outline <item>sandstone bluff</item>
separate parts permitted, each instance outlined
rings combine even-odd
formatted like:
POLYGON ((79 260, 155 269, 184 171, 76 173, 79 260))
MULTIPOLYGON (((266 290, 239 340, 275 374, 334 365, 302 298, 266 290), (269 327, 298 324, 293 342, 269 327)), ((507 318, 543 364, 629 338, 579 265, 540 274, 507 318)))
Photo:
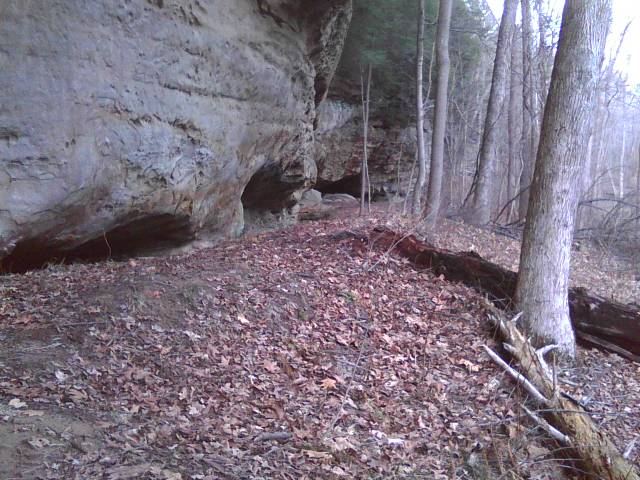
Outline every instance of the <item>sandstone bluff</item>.
POLYGON ((317 169, 314 157, 314 126, 317 108, 324 100, 342 50, 352 12, 351 0, 112 0, 97 2, 82 0, 6 0, 0 3, 0 253, 5 269, 34 267, 52 258, 83 258, 234 235, 242 231, 246 212, 275 211, 293 207, 304 190, 316 182, 317 169))

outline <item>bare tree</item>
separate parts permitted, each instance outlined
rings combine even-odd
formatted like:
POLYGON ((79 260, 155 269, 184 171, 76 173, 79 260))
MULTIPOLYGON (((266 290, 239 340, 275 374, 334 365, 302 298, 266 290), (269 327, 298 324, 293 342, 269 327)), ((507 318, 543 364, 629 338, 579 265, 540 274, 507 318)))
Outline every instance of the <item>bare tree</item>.
POLYGON ((361 168, 361 182, 360 215, 363 215, 365 211, 365 206, 368 206, 368 212, 370 213, 371 192, 368 168, 368 134, 369 116, 370 90, 372 71, 372 67, 369 63, 366 82, 363 74, 361 74, 361 91, 362 103, 363 125, 363 154, 361 168))
POLYGON ((529 189, 535 160, 534 153, 535 148, 533 126, 536 116, 534 105, 533 73, 532 44, 531 7, 530 0, 522 0, 521 4, 522 16, 522 35, 523 75, 522 89, 523 109, 522 134, 522 172, 520 178, 520 188, 519 219, 525 220, 529 201, 529 189))
POLYGON ((521 97, 519 90, 521 80, 519 76, 518 48, 516 40, 518 35, 517 29, 515 29, 511 50, 510 85, 509 92, 508 127, 508 164, 506 182, 506 200, 511 204, 507 207, 506 221, 510 222, 513 216, 516 204, 514 199, 521 168, 522 150, 520 146, 521 137, 520 132, 520 123, 518 104, 521 97))
POLYGON ((445 137, 447 118, 448 90, 450 64, 449 55, 449 39, 452 5, 452 0, 440 0, 436 38, 436 61, 438 70, 435 107, 434 111, 431 149, 431 158, 426 209, 426 221, 428 226, 433 226, 437 220, 440 207, 443 176, 443 172, 445 137))
POLYGON ((625 108, 626 104, 625 99, 625 91, 623 86, 622 93, 622 113, 621 117, 622 123, 621 127, 622 133, 621 149, 619 159, 618 186, 618 198, 623 198, 625 191, 625 181, 624 183, 625 175, 626 147, 626 135, 625 108))
POLYGON ((426 178, 426 162, 424 136, 424 116, 423 93, 423 73, 424 51, 424 28, 426 4, 426 0, 419 0, 418 29, 416 51, 416 109, 417 123, 416 121, 418 156, 418 176, 414 190, 413 201, 413 214, 418 215, 421 211, 421 197, 426 178))
POLYGON ((485 224, 490 221, 492 202, 492 183, 494 175, 494 168, 499 132, 497 126, 501 114, 501 110, 504 100, 508 75, 510 46, 514 27, 517 7, 517 0, 505 0, 499 31, 491 86, 481 145, 471 206, 465 210, 465 219, 472 223, 485 224))
POLYGON ((638 151, 636 179, 636 195, 638 196, 637 201, 636 214, 637 218, 635 224, 636 222, 636 235, 639 242, 640 242, 640 143, 638 146, 638 151))
POLYGON ((569 317, 568 287, 571 245, 580 190, 581 172, 583 168, 589 132, 590 119, 594 108, 596 87, 611 15, 611 0, 567 0, 564 8, 558 50, 553 69, 550 90, 546 103, 523 241, 516 295, 517 306, 523 311, 525 325, 537 344, 548 342, 556 344, 569 356, 575 356, 575 338, 569 317))

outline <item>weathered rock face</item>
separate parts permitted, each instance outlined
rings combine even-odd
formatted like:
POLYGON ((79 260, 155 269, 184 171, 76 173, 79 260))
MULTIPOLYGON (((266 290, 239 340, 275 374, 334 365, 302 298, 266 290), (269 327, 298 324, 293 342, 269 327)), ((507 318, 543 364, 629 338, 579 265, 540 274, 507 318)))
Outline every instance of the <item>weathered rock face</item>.
MULTIPOLYGON (((318 108, 318 113, 315 148, 315 157, 318 170, 316 188, 325 193, 347 193, 360 196, 360 175, 363 150, 363 136, 361 114, 361 109, 355 105, 332 99, 325 102, 318 108)), ((406 193, 416 148, 416 140, 415 127, 384 127, 372 120, 369 131, 368 163, 373 193, 398 192, 398 175, 400 178, 400 193, 406 193)))
POLYGON ((0 253, 4 268, 28 268, 53 257, 93 256, 177 243, 198 237, 234 235, 243 229, 243 208, 278 209, 294 204, 299 191, 315 182, 313 127, 317 105, 324 99, 343 44, 351 14, 351 0, 33 0, 3 0, 0 4, 0 253))

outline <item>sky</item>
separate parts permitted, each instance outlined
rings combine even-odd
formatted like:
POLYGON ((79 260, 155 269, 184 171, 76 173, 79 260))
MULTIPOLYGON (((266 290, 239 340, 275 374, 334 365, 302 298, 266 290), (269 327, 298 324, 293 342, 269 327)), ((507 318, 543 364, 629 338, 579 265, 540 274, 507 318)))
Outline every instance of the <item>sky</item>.
MULTIPOLYGON (((608 46, 606 50, 615 52, 620 40, 620 36, 627 24, 631 21, 630 25, 624 38, 624 40, 616 65, 618 70, 623 71, 628 74, 630 86, 640 84, 640 1, 636 0, 613 0, 613 21, 611 31, 608 40, 608 46)), ((504 0, 487 0, 497 18, 501 16, 504 0)), ((560 18, 564 2, 564 0, 548 0, 554 10, 560 18)))

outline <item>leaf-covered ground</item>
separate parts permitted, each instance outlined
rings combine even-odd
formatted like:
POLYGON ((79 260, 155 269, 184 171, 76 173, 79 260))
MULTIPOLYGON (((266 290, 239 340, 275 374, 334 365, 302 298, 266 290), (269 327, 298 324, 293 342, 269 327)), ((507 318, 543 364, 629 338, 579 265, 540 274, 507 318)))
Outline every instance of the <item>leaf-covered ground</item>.
MULTIPOLYGON (((525 400, 483 354, 480 345, 493 342, 485 320, 485 301, 477 292, 415 269, 405 261, 368 247, 363 240, 380 219, 356 220, 341 218, 264 234, 173 257, 63 266, 0 278, 0 478, 214 479, 419 478, 558 478, 560 461, 553 454, 554 447, 525 420, 519 406, 525 400)), ((588 405, 621 449, 638 433, 640 394, 638 366, 606 353, 582 351, 578 366, 564 377, 575 396, 588 405)))
MULTIPOLYGON (((619 302, 640 304, 640 266, 635 258, 615 254, 613 250, 584 241, 574 243, 571 259, 571 279, 572 285, 585 287, 592 292, 619 302)), ((488 229, 471 226, 458 221, 443 220, 437 230, 429 231, 422 227, 414 228, 426 237, 429 242, 439 247, 457 251, 475 251, 488 260, 517 272, 520 252, 520 240, 496 234, 488 229)))

